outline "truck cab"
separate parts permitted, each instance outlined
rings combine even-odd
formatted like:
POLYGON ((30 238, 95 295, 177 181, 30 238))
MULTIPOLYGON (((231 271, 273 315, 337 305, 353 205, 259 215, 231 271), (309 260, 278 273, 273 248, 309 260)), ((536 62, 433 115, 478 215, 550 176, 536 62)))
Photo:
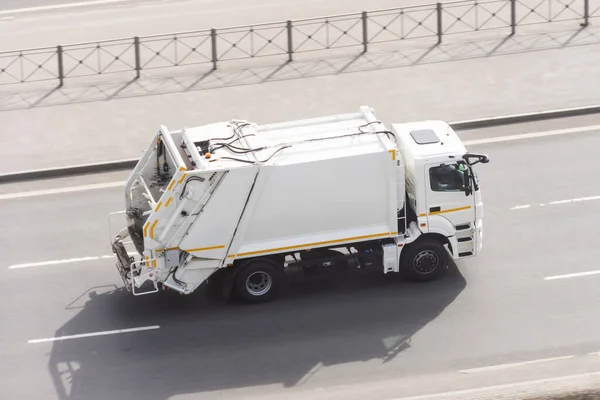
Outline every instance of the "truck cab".
POLYGON ((419 229, 420 234, 435 235, 446 242, 448 250, 453 259, 475 256, 481 250, 483 231, 483 204, 481 188, 473 165, 479 162, 488 163, 488 156, 469 153, 452 127, 444 121, 433 121, 429 120, 416 122, 392 125, 392 130, 397 139, 400 154, 404 164, 407 204, 414 212, 414 219, 419 229))

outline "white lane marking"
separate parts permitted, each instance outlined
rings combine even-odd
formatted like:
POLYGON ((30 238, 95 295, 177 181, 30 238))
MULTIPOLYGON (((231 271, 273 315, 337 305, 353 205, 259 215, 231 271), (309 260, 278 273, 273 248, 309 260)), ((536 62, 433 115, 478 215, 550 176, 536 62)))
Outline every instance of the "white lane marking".
POLYGON ((53 265, 65 264, 85 261, 89 261, 96 260, 114 257, 112 256, 98 256, 94 257, 85 257, 68 259, 60 260, 56 260, 30 263, 18 264, 11 265, 7 268, 11 269, 15 269, 35 267, 53 265))
POLYGON ((547 362, 566 359, 573 358, 573 354, 568 356, 556 357, 550 358, 527 361, 514 363, 503 364, 485 367, 469 369, 461 370, 458 372, 465 373, 477 373, 490 371, 494 371, 504 369, 517 367, 531 364, 547 362))
MULTIPOLYGON (((554 201, 547 203, 549 205, 558 205, 574 203, 587 201, 591 201, 600 200, 600 196, 588 196, 590 197, 585 197, 569 199, 554 201)), ((530 208, 532 206, 530 205, 518 205, 518 206, 511 207, 510 210, 514 210, 530 208)), ((544 207, 546 204, 541 202, 540 207, 544 207)))
POLYGON ((588 271, 584 272, 574 273, 559 275, 545 277, 544 280, 549 280, 566 279, 570 278, 588 276, 600 274, 600 270, 591 270, 593 271, 588 271))
POLYGON ((0 11, 0 16, 5 15, 18 14, 34 12, 43 11, 48 11, 60 9, 64 9, 81 7, 88 6, 101 5, 117 3, 123 3, 131 0, 95 0, 93 1, 89 1, 73 3, 67 3, 55 5, 34 7, 25 8, 17 9, 12 9, 0 11))
POLYGON ((550 202, 549 204, 553 205, 562 204, 566 204, 576 202, 587 201, 600 200, 600 196, 591 196, 589 197, 576 198, 572 199, 562 200, 550 202))
POLYGON ((125 182, 121 181, 122 182, 114 182, 70 187, 53 189, 34 191, 4 194, 0 195, 0 200, 9 200, 27 197, 32 197, 46 195, 69 193, 83 191, 95 190, 111 188, 124 186, 125 182))
POLYGON ((600 125, 593 125, 591 126, 580 127, 574 128, 569 128, 557 130, 538 132, 529 133, 505 136, 490 138, 476 140, 466 141, 463 142, 464 145, 471 145, 491 143, 536 138, 550 136, 585 132, 597 130, 600 130, 600 125))
MULTIPOLYGON (((83 257, 67 259, 38 262, 9 265, 8 269, 19 269, 24 268, 39 267, 53 265, 57 265, 88 261, 92 261, 97 260, 114 258, 114 255, 102 255, 104 256, 99 256, 83 257)), ((131 256, 138 255, 138 253, 131 252, 127 253, 131 256)))
POLYGON ((31 344, 48 342, 66 340, 79 338, 99 336, 118 334, 142 331, 159 329, 161 327, 158 325, 153 325, 155 326, 150 326, 134 328, 123 329, 107 331, 96 332, 56 337, 37 339, 29 340, 28 343, 31 344))

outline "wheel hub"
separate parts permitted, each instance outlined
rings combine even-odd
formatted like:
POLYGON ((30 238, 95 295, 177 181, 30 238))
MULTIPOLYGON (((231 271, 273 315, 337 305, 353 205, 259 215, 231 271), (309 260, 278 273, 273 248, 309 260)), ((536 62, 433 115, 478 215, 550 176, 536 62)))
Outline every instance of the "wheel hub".
POLYGON ((265 273, 266 272, 257 271, 248 276, 246 283, 246 290, 251 294, 255 296, 263 295, 269 291, 272 285, 272 280, 269 274, 265 273))
POLYGON ((415 271, 421 274, 428 274, 434 272, 438 268, 439 264, 439 259, 437 255, 434 251, 428 250, 422 250, 415 258, 413 264, 415 271))

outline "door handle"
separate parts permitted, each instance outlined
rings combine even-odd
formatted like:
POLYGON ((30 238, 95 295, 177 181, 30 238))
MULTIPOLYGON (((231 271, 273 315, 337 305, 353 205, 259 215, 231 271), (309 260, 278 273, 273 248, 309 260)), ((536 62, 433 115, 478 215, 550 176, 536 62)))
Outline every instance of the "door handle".
POLYGON ((428 210, 431 212, 437 212, 441 211, 441 207, 439 206, 435 207, 432 207, 428 210))

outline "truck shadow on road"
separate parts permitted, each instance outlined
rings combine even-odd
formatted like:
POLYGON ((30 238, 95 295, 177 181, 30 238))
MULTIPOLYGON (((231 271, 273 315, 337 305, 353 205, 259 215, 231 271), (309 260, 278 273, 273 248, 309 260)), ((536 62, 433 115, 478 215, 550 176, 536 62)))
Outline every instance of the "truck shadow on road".
POLYGON ((394 357, 411 346, 411 339, 419 330, 439 316, 456 298, 466 286, 466 281, 453 263, 445 275, 438 281, 422 284, 411 283, 373 271, 364 271, 313 281, 293 281, 286 295, 277 302, 255 306, 225 303, 207 291, 201 291, 187 297, 167 292, 135 298, 122 288, 101 294, 90 294, 89 299, 76 316, 55 332, 55 337, 116 329, 158 325, 161 329, 111 335, 54 341, 49 361, 49 370, 60 400, 82 399, 94 400, 143 398, 147 400, 165 400, 175 395, 203 393, 201 398, 223 397, 223 393, 209 392, 236 389, 255 391, 266 385, 288 388, 302 388, 315 375, 322 379, 321 369, 336 365, 347 369, 361 379, 384 372, 393 361, 395 371, 411 371, 412 365, 404 365, 394 357))

